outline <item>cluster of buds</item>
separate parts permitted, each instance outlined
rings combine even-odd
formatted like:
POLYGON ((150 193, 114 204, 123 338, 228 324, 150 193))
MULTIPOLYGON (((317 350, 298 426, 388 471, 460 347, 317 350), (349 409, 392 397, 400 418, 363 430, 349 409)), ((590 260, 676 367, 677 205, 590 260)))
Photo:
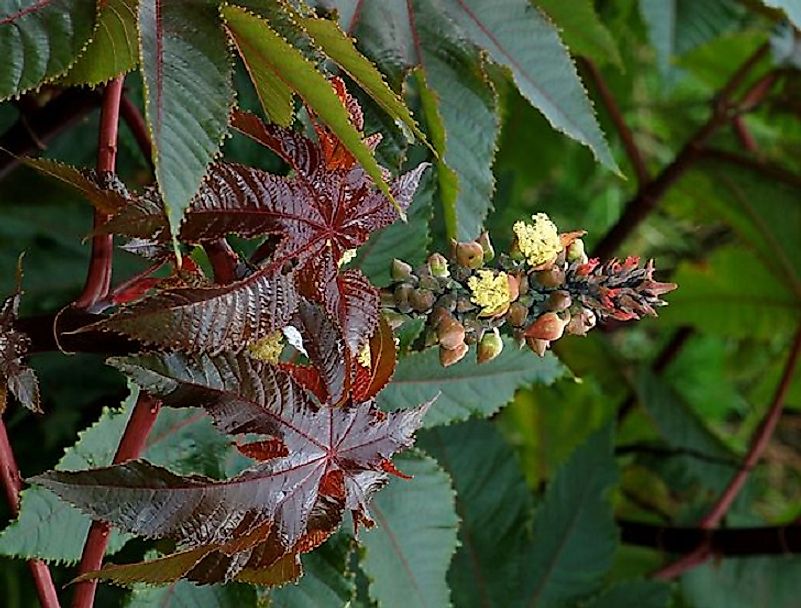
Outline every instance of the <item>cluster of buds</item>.
POLYGON ((653 280, 654 267, 650 260, 641 268, 639 258, 629 257, 624 261, 612 260, 603 264, 586 256, 582 239, 583 231, 560 233, 546 214, 537 214, 528 222, 517 222, 513 227, 515 238, 509 253, 496 256, 487 232, 483 233, 476 241, 452 243, 449 259, 438 253, 431 254, 426 263, 415 269, 401 260, 393 260, 391 275, 394 283, 381 293, 384 312, 395 327, 413 318, 425 317, 425 346, 439 345, 441 365, 450 366, 462 359, 474 343, 479 364, 499 356, 504 344, 499 331, 509 333, 520 344, 542 356, 552 343, 566 334, 584 336, 602 319, 632 320, 646 315, 655 316, 657 307, 666 305, 659 297, 677 286, 653 280))

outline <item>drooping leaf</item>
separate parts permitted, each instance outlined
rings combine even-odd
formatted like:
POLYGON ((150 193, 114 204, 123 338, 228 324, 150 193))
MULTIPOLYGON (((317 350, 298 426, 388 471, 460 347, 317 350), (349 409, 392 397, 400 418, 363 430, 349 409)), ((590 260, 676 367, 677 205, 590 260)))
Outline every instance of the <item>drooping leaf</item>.
POLYGON ((387 84, 384 77, 374 65, 356 49, 352 39, 340 29, 336 22, 325 19, 304 18, 300 23, 324 52, 344 70, 394 119, 400 121, 410 129, 421 142, 427 142, 425 135, 420 129, 403 101, 387 84))
POLYGON ((587 608, 618 608, 624 606, 637 606, 637 608, 668 608, 671 597, 671 590, 668 584, 657 581, 633 580, 618 583, 612 586, 590 602, 586 604, 587 608))
POLYGON ((622 69, 622 62, 619 50, 613 36, 600 19, 592 0, 582 0, 566 3, 559 0, 537 0, 536 6, 546 13, 560 30, 563 39, 571 53, 584 56, 602 65, 608 62, 622 69))
POLYGON ((163 587, 137 586, 133 591, 125 606, 131 608, 239 608, 256 605, 256 592, 252 587, 244 584, 209 585, 199 586, 187 581, 180 581, 171 585, 163 587))
POLYGON ((92 40, 66 75, 60 81, 66 85, 88 84, 94 86, 137 67, 139 54, 138 45, 137 20, 138 0, 107 0, 101 7, 95 33, 92 40))
POLYGON ((656 48, 659 60, 659 64, 663 71, 667 72, 674 57, 682 54, 710 40, 733 26, 737 21, 740 13, 736 4, 723 0, 708 0, 701 2, 690 0, 640 0, 640 10, 648 28, 652 45, 656 48))
POLYGON ((60 75, 68 70, 92 35, 97 17, 97 5, 93 2, 70 0, 41 1, 23 4, 14 0, 3 0, 0 4, 0 55, 3 59, 3 68, 0 72, 0 100, 20 94, 60 75))
POLYGON ((88 170, 81 170, 74 167, 44 158, 25 158, 23 162, 28 166, 43 174, 58 180, 80 192, 96 209, 106 214, 114 214, 128 205, 128 199, 124 184, 115 177, 109 176, 100 176, 88 170))
POLYGON ((221 10, 229 33, 258 88, 261 86, 259 77, 266 67, 279 79, 298 93, 319 118, 336 136, 345 148, 356 158, 384 195, 395 203, 392 193, 371 150, 363 143, 362 136, 352 122, 331 85, 300 52, 285 41, 270 26, 268 22, 239 7, 226 5, 221 10))
POLYGON ((461 519, 459 536, 460 546, 451 565, 448 577, 455 606, 507 607, 515 605, 521 568, 520 553, 524 539, 521 530, 525 529, 532 505, 529 492, 514 453, 491 424, 485 421, 471 421, 450 427, 430 429, 420 435, 419 445, 436 458, 452 478, 456 492, 456 506, 461 519))
POLYGON ((491 168, 493 162, 500 125, 495 90, 484 70, 483 59, 449 24, 446 18, 425 1, 416 1, 414 5, 413 23, 415 27, 415 35, 419 41, 418 53, 421 66, 421 99, 434 146, 440 154, 438 166, 439 193, 442 200, 446 230, 449 237, 461 240, 477 239, 491 206, 495 183, 491 168))
POLYGON ((145 110, 153 144, 153 158, 159 190, 162 196, 171 234, 177 236, 184 212, 198 189, 209 164, 218 152, 227 129, 229 112, 233 102, 232 71, 224 35, 219 20, 216 3, 210 0, 177 0, 165 3, 158 0, 140 0, 138 17, 142 71, 145 87, 145 110))
POLYGON ((377 526, 361 535, 365 551, 361 564, 370 580, 370 596, 382 606, 408 608, 422 606, 449 606, 451 598, 446 575, 457 544, 458 517, 455 511, 453 490, 448 475, 429 457, 409 455, 397 459, 398 469, 414 478, 409 481, 396 480, 377 497, 371 510, 377 526))
POLYGON ((271 591, 269 596, 270 606, 277 608, 315 608, 329 606, 347 606, 354 593, 354 583, 348 571, 348 562, 351 552, 352 542, 348 535, 340 532, 333 536, 315 551, 304 555, 302 559, 304 570, 304 575, 297 584, 284 587, 271 591))
POLYGON ((521 596, 524 605, 545 607, 570 603, 597 590, 611 566, 617 544, 617 531, 608 494, 618 478, 617 468, 612 452, 613 444, 612 425, 606 425, 579 447, 559 471, 548 487, 545 497, 535 516, 531 544, 523 559, 521 596))
POLYGON ((553 127, 590 148, 600 162, 614 171, 618 169, 594 115, 593 110, 572 63, 555 29, 528 0, 512 0, 500 4, 491 0, 444 0, 441 5, 446 14, 460 26, 470 40, 487 51, 493 60, 511 71, 518 89, 529 102, 540 110, 553 127))
POLYGON ((409 404, 437 398, 423 425, 429 427, 465 420, 474 415, 488 416, 496 412, 510 401, 518 388, 537 382, 549 384, 562 376, 565 370, 554 356, 548 355, 542 358, 535 357, 528 351, 520 350, 510 340, 505 342, 505 348, 497 358, 479 366, 472 358, 467 357, 455 365, 445 368, 440 365, 436 348, 409 355, 400 361, 391 384, 376 398, 383 409, 404 408, 409 404))
MULTIPOLYGON (((5 529, 0 537, 0 553, 25 559, 34 556, 50 561, 75 563, 80 557, 91 520, 81 512, 60 500, 50 491, 36 485, 22 491, 20 517, 5 529)), ((228 443, 211 425, 200 411, 188 409, 177 410, 163 407, 146 443, 143 455, 152 462, 169 466, 173 471, 186 474, 200 473, 217 477, 221 474, 221 460, 228 448, 228 443)), ((96 423, 81 433, 77 443, 66 450, 55 470, 80 470, 110 464, 139 392, 135 388, 119 410, 106 409, 96 423)), ((106 554, 116 553, 128 539, 128 535, 112 532, 106 554)))
MULTIPOLYGON (((286 556, 313 549, 336 529, 345 508, 363 514, 372 493, 384 484, 388 459, 397 451, 409 445, 428 405, 412 410, 387 414, 377 409, 370 401, 346 408, 317 408, 306 391, 283 370, 245 356, 189 357, 179 354, 156 354, 111 361, 150 393, 162 398, 165 405, 177 407, 202 406, 222 431, 235 435, 257 433, 281 443, 283 451, 272 450, 264 454, 264 460, 229 480, 217 481, 202 476, 182 477, 142 460, 84 472, 49 472, 34 480, 98 519, 106 520, 127 531, 145 536, 169 536, 178 540, 184 551, 198 549, 198 554, 169 556, 185 574, 203 582, 234 579, 264 584, 274 580, 270 569, 286 556)), ((109 573, 111 577, 136 576, 138 580, 159 573, 143 563, 109 573)))

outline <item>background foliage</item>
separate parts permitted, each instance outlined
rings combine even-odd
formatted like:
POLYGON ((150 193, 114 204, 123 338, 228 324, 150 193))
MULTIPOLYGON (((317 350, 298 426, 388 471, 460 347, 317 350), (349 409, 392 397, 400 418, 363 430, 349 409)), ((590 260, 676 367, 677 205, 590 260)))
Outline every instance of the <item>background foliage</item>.
MULTIPOLYGON (((95 164, 99 100, 86 88, 59 88, 78 83, 100 83, 126 70, 125 97, 145 111, 155 149, 151 164, 125 122, 120 127, 119 175, 130 185, 149 184, 154 167, 174 232, 210 160, 217 156, 279 172, 285 169, 278 159, 238 134, 225 137, 232 103, 285 123, 294 109, 293 90, 369 165, 376 163, 330 104, 316 67, 348 75, 365 108, 366 133, 384 133, 375 158, 395 173, 427 158, 435 163, 408 211, 408 224, 397 223, 372 236, 354 261, 377 285, 386 285, 392 257, 422 263, 426 251, 447 250, 449 237, 467 240, 489 227, 499 251, 509 247, 512 222, 545 210, 563 230, 587 228, 587 250, 656 257, 665 276, 681 285, 657 319, 564 339, 543 360, 507 345, 499 359, 479 368, 471 361, 440 369, 434 349, 406 355, 378 402, 383 408, 411 407, 440 393, 414 449, 395 461, 413 480, 394 479, 372 504, 377 527, 353 541, 348 524, 318 550, 303 557, 307 575, 298 583, 268 593, 242 584, 198 588, 185 580, 167 588, 100 588, 96 605, 161 606, 255 605, 259 598, 277 606, 582 606, 795 606, 801 563, 795 525, 801 509, 799 466, 801 387, 797 374, 784 382, 783 409, 767 450, 726 515, 725 526, 755 528, 763 534, 742 541, 721 537, 710 559, 665 582, 651 575, 696 546, 678 541, 677 530, 696 529, 738 468, 772 403, 801 319, 801 92, 799 81, 798 11, 793 1, 527 0, 319 0, 317 14, 334 18, 413 111, 413 119, 341 33, 325 21, 281 21, 272 2, 235 2, 221 10, 239 51, 229 46, 217 2, 166 2, 161 44, 135 35, 156 9, 149 0, 109 0, 98 14, 91 2, 59 2, 8 26, 14 2, 0 3, 0 57, 11 57, 1 72, 0 111, 0 146, 17 154, 33 152, 82 167, 95 164), (268 18, 279 34, 261 37, 254 15, 268 18), (777 549, 765 538, 779 527, 789 544, 777 549), (282 57, 251 84, 248 76, 275 57, 282 57), (276 83, 275 73, 298 73, 297 82, 276 83)), ((108 465, 133 403, 124 378, 96 355, 50 352, 29 359, 41 382, 43 416, 13 405, 3 414, 23 475, 108 465)), ((83 197, 4 155, 0 159, 0 291, 13 292, 19 252, 26 252, 22 317, 55 312, 81 292, 87 262, 91 212, 83 197)), ((71 580, 90 520, 40 486, 24 489, 19 520, 2 511, 0 604, 29 607, 35 596, 23 559, 36 555, 50 562, 57 584, 71 580)), ((144 457, 179 474, 232 475, 243 465, 229 444, 196 410, 163 410, 149 438, 144 457)), ((120 563, 134 561, 165 547, 115 534, 108 549, 120 563)), ((115 281, 141 270, 141 260, 115 252, 115 281)), ((200 249, 193 254, 200 265, 209 265, 200 249)))

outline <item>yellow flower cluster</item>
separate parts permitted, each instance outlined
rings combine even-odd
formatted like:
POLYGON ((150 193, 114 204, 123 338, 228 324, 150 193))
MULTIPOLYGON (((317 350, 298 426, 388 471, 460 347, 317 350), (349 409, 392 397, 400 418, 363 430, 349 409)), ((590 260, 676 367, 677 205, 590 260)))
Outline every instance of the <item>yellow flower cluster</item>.
POLYGON ((471 276, 468 280, 468 286, 472 292, 471 301, 482 308, 479 316, 492 316, 504 313, 511 301, 511 296, 508 275, 503 272, 495 273, 491 270, 477 270, 477 276, 471 276))
POLYGON ((556 226, 544 212, 532 216, 533 223, 519 221, 514 224, 513 230, 517 238, 517 244, 520 251, 532 267, 538 266, 550 261, 562 251, 563 247, 559 237, 558 230, 556 226))
POLYGON ((283 335, 281 331, 276 331, 260 339, 250 343, 248 347, 249 354, 254 358, 273 364, 277 363, 283 350, 283 335))
POLYGON ((370 369, 372 360, 370 346, 369 342, 365 343, 359 352, 357 358, 358 363, 363 367, 370 369))

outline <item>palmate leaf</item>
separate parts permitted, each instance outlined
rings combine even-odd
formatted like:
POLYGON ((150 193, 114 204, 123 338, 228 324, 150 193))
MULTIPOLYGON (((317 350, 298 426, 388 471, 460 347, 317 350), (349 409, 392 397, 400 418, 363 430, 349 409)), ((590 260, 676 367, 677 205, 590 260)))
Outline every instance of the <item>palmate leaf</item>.
MULTIPOLYGON (((272 581, 270 571, 283 557, 312 549, 337 529, 344 509, 352 510, 360 520, 368 517, 366 506, 372 494, 385 483, 390 456, 409 445, 429 405, 396 413, 383 413, 370 400, 349 407, 317 408, 312 396, 284 370, 242 355, 196 356, 155 354, 110 361, 149 392, 161 398, 166 405, 177 407, 198 406, 204 408, 223 432, 235 435, 256 433, 267 438, 241 447, 246 453, 264 460, 230 480, 216 481, 202 476, 182 477, 142 460, 84 472, 49 472, 33 480, 98 519, 109 521, 124 530, 143 536, 176 538, 183 552, 169 557, 175 572, 203 582, 237 579, 266 584, 272 581)), ((159 572, 140 564, 117 568, 107 574, 115 580, 143 580, 159 572)))
POLYGON ((142 71, 145 88, 145 112, 153 143, 153 156, 159 190, 162 195, 171 233, 176 236, 185 210, 199 187, 208 165, 218 152, 228 125, 229 112, 234 100, 231 66, 224 34, 217 11, 217 3, 212 0, 174 0, 170 2, 155 0, 140 0, 138 17, 142 71))
POLYGON ((135 68, 139 58, 137 26, 137 12, 138 0, 108 0, 102 3, 95 33, 90 43, 60 82, 67 85, 85 84, 96 85, 135 68))
POLYGON ((489 0, 443 0, 440 4, 445 13, 462 28, 468 38, 487 51, 494 61, 510 70, 520 92, 534 107, 538 108, 553 127, 587 146, 601 163, 614 170, 618 170, 573 64, 555 29, 528 0, 510 0, 500 3, 489 0))
POLYGON ((20 94, 64 73, 73 63, 92 35, 97 17, 97 6, 95 2, 79 0, 55 0, 47 2, 32 2, 22 3, 15 0, 1 0, 0 5, 0 55, 3 59, 3 68, 0 72, 0 99, 20 94))
MULTIPOLYGON (((121 311, 101 326, 153 343, 194 350, 216 351, 222 348, 234 348, 286 325, 296 306, 293 288, 308 299, 320 302, 339 323, 353 355, 372 333, 378 318, 378 294, 358 270, 337 271, 345 253, 362 245, 372 233, 396 221, 398 214, 347 152, 342 152, 329 132, 321 130, 320 145, 297 132, 264 123, 251 114, 235 113, 233 125, 282 156, 297 173, 289 179, 239 165, 215 164, 188 212, 179 238, 190 243, 216 239, 232 233, 251 237, 266 234, 283 235, 271 251, 263 245, 255 260, 263 267, 239 282, 222 288, 167 291, 121 311), (289 263, 295 268, 289 276, 278 272, 289 263)), ((130 236, 166 239, 167 233, 157 204, 145 195, 109 222, 110 229, 130 236)), ((423 164, 390 182, 396 202, 404 209, 409 205, 427 165, 423 164)), ((351 111, 358 122, 360 111, 351 101, 351 111)))

